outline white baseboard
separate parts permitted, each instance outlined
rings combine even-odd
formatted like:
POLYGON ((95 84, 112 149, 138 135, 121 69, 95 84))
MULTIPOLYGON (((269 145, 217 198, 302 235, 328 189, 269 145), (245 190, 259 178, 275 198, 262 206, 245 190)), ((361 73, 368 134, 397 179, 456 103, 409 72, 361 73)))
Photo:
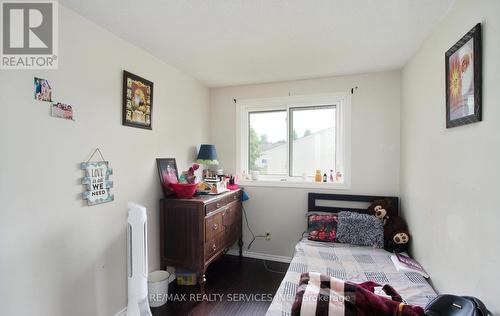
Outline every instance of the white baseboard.
POLYGON ((113 316, 126 316, 127 309, 126 307, 124 308, 120 311, 113 316))
MULTIPOLYGON (((244 258, 245 257, 259 259, 263 260, 281 262, 286 263, 290 263, 292 259, 291 257, 273 255, 261 253, 245 251, 244 250, 242 254, 244 258)), ((229 255, 237 256, 239 255, 239 251, 235 249, 231 249, 226 253, 229 255)))

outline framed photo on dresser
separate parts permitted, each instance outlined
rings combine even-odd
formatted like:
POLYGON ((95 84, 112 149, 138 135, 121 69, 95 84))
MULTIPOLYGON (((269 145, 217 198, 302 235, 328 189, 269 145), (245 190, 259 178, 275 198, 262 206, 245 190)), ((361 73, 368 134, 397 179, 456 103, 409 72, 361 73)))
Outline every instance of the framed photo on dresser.
POLYGON ((177 182, 178 178, 178 172, 175 158, 157 158, 156 160, 160 181, 165 198, 173 195, 173 191, 170 186, 170 183, 177 182))

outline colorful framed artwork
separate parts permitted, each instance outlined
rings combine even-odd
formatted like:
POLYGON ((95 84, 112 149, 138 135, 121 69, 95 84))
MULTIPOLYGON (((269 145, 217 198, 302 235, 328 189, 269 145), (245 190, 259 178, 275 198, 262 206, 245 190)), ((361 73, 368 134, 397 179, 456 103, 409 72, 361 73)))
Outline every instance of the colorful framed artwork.
POLYGON ((481 36, 481 24, 479 23, 446 52, 445 57, 446 71, 446 127, 450 128, 480 121, 482 120, 482 60, 481 53, 482 49, 481 36))
POLYGON ((34 96, 35 100, 52 102, 52 89, 50 84, 48 80, 40 78, 35 77, 34 80, 34 96))
POLYGON ((173 195, 173 191, 170 186, 170 183, 178 181, 178 172, 175 158, 157 158, 156 161, 161 184, 165 197, 173 195))
POLYGON ((57 102, 59 103, 53 103, 52 107, 51 108, 51 116, 53 117, 66 119, 70 120, 74 120, 73 113, 73 107, 70 105, 61 103, 57 102))
POLYGON ((136 127, 146 129, 152 129, 153 91, 153 82, 126 71, 123 71, 123 93, 122 124, 126 126, 136 127))

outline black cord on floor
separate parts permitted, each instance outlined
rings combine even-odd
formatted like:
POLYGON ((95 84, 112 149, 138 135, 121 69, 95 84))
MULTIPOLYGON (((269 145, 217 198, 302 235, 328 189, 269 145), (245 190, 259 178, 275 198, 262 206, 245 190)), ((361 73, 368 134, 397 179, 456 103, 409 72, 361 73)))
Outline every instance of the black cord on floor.
POLYGON ((250 243, 248 244, 247 249, 250 249, 252 245, 258 236, 259 237, 265 238, 267 236, 263 235, 255 235, 251 229, 249 224, 245 208, 242 206, 243 213, 245 218, 246 225, 248 229, 252 236, 252 239, 250 243))
POLYGON ((247 227, 252 236, 252 239, 247 248, 248 249, 250 249, 251 245, 252 245, 256 238, 256 237, 250 227, 249 224, 245 208, 243 205, 242 208, 244 215, 247 227))
POLYGON ((286 274, 286 271, 282 271, 274 270, 268 267, 267 265, 267 261, 265 260, 263 260, 263 263, 266 270, 273 273, 282 274, 286 274))
MULTIPOLYGON (((251 241, 248 245, 247 249, 250 249, 252 244, 253 244, 257 237, 267 237, 264 235, 258 235, 256 236, 251 229, 249 224, 245 208, 242 206, 243 213, 245 218, 246 225, 248 229, 252 236, 252 240, 251 241)), ((280 271, 274 270, 268 267, 266 261, 267 260, 263 260, 263 263, 266 270, 273 273, 281 274, 285 274, 287 272, 285 271, 280 271)))

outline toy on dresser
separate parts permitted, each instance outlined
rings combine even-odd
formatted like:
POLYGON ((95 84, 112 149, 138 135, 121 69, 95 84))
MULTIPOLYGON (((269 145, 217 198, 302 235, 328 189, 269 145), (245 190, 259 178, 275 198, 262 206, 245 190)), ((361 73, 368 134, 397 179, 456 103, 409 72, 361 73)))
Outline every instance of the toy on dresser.
POLYGON ((227 189, 227 180, 223 177, 216 177, 214 178, 205 178, 204 182, 210 185, 210 194, 219 194, 230 190, 227 189))
POLYGON ((221 193, 229 191, 227 187, 229 180, 227 177, 223 176, 217 176, 215 177, 208 177, 204 178, 203 182, 200 183, 198 187, 198 192, 202 194, 209 194, 214 195, 221 194, 221 193))

